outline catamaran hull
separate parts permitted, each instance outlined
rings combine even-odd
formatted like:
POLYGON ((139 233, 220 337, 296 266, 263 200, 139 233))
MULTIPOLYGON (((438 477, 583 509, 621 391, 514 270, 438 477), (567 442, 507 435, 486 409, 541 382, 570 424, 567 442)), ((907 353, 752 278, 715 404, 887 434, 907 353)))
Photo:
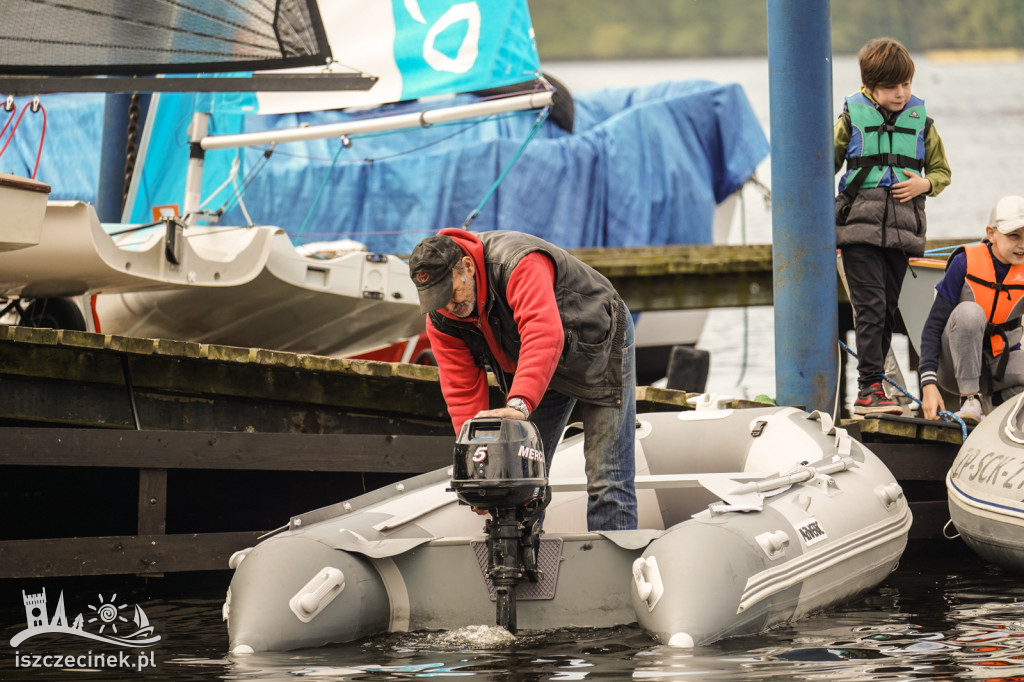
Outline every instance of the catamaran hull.
MULTIPOLYGON (((702 645, 733 635, 751 634, 832 605, 875 587, 894 567, 906 544, 911 515, 897 483, 875 456, 824 417, 785 407, 641 415, 637 448, 640 530, 591 533, 585 530, 586 493, 582 488, 582 436, 565 438, 549 466, 554 497, 546 512, 539 554, 540 581, 520 584, 516 591, 518 628, 530 630, 577 626, 603 627, 636 622, 660 642, 681 646, 702 645)), ((232 652, 283 650, 348 641, 383 632, 454 628, 495 622, 494 588, 485 574, 487 554, 480 518, 456 503, 449 472, 443 469, 292 520, 287 530, 232 558, 236 568, 225 609, 232 652)))
POLYGON ((960 536, 969 547, 984 559, 1012 571, 1024 573, 1024 444, 1024 394, 999 406, 974 428, 961 448, 946 477, 950 517, 960 536))

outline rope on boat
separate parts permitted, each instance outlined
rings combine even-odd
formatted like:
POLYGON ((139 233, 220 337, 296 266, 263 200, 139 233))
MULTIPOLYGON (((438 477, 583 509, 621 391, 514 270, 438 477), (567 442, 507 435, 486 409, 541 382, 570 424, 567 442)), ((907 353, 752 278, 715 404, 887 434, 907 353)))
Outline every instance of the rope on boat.
MULTIPOLYGON (((947 410, 942 410, 937 415, 944 421, 957 421, 961 427, 962 437, 965 441, 967 437, 967 428, 965 422, 955 414, 947 410)), ((883 373, 883 379, 910 399, 914 401, 918 406, 922 406, 922 401, 905 388, 891 379, 883 373)), ((854 358, 858 358, 857 354, 853 351, 841 340, 837 341, 841 347, 854 358)))
MULTIPOLYGON (((740 374, 737 378, 735 386, 742 387, 748 367, 749 359, 749 315, 748 306, 743 306, 742 311, 742 348, 740 374)), ((741 244, 747 244, 747 220, 746 201, 743 195, 741 186, 739 191, 741 240, 741 244)))
POLYGON ((45 109, 41 103, 38 96, 33 98, 32 102, 21 110, 16 119, 14 118, 17 108, 14 102, 13 96, 8 96, 7 101, 3 106, 4 110, 10 112, 8 119, 0 131, 1 139, 13 119, 14 123, 6 140, 0 148, 1 157, 13 139, 16 131, 26 111, 31 110, 33 114, 38 113, 42 114, 40 139, 34 166, 30 178, 35 179, 37 174, 46 133, 47 117, 45 109))
POLYGON ((471 222, 476 219, 484 207, 505 177, 518 160, 528 144, 534 137, 550 113, 551 107, 546 105, 541 111, 531 131, 521 145, 505 168, 486 193, 478 205, 467 217, 462 225, 462 229, 467 229, 471 222))
MULTIPOLYGON (((219 216, 231 211, 237 204, 246 219, 248 227, 252 227, 253 223, 243 202, 243 195, 253 181, 266 166, 277 147, 276 143, 264 149, 260 158, 243 177, 241 188, 237 182, 237 165, 240 161, 237 154, 232 166, 232 172, 227 180, 215 191, 214 195, 231 181, 234 191, 234 196, 229 198, 217 212, 219 216)), ((203 205, 213 198, 211 195, 203 205)))
POLYGON ((962 244, 943 247, 938 247, 925 251, 924 256, 927 257, 949 257, 957 249, 964 245, 971 243, 979 243, 977 242, 965 242, 962 244))

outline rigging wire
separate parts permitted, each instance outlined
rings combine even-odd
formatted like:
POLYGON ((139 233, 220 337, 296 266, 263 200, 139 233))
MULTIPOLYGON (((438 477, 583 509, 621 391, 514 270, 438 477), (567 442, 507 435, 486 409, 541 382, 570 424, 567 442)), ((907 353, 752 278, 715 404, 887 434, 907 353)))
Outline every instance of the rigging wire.
POLYGON ((324 174, 323 180, 310 206, 306 216, 298 231, 297 235, 302 235, 305 231, 308 224, 312 218, 315 209, 318 204, 332 172, 342 151, 351 147, 351 141, 347 136, 342 136, 338 147, 330 166, 324 174))
POLYGON ((518 160, 523 152, 540 128, 542 124, 549 114, 551 107, 547 105, 540 113, 530 133, 521 145, 505 168, 486 193, 475 209, 469 214, 462 225, 462 229, 467 229, 471 222, 477 217, 505 177, 518 160))
MULTIPOLYGON (((425 144, 381 156, 352 159, 339 159, 341 151, 352 146, 348 136, 330 160, 330 165, 326 171, 322 182, 298 233, 312 236, 306 231, 325 190, 333 169, 340 163, 370 163, 397 158, 422 151, 446 142, 488 121, 496 121, 522 115, 528 112, 511 112, 493 115, 470 122, 451 122, 434 124, 429 127, 459 127, 454 132, 425 144)), ((274 146, 263 148, 263 155, 258 163, 244 176, 241 188, 235 182, 235 192, 233 198, 226 200, 219 210, 221 216, 239 206, 251 226, 252 221, 241 205, 243 196, 253 181, 266 166, 272 154, 302 159, 326 161, 325 157, 317 157, 278 150, 274 146)), ((540 113, 530 133, 508 166, 486 195, 472 215, 475 218, 498 185, 518 159, 526 145, 534 136, 547 115, 549 107, 545 107, 540 113)), ((362 138, 372 138, 401 133, 406 131, 386 131, 358 136, 362 138)), ((213 196, 220 192, 233 178, 229 177, 203 204, 205 206, 213 196)), ((401 234, 401 232, 376 232, 372 234, 401 234)))
MULTIPOLYGON (((276 144, 264 149, 260 158, 246 174, 242 178, 242 186, 238 187, 234 177, 229 176, 228 180, 218 188, 217 193, 230 181, 234 188, 234 195, 230 197, 223 203, 218 211, 220 215, 227 213, 242 202, 243 195, 253 181, 266 166, 276 150, 276 144)), ((249 227, 253 224, 244 207, 241 209, 247 220, 249 227)))

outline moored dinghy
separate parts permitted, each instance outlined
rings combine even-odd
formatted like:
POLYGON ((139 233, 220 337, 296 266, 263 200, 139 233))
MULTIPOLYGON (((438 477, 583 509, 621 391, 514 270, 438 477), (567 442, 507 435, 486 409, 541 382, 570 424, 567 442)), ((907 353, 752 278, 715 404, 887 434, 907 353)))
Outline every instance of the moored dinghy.
MULTIPOLYGON (((679 646, 703 645, 730 636, 755 633, 851 598, 874 587, 893 570, 905 547, 912 516, 898 484, 879 459, 825 416, 784 406, 738 410, 716 409, 639 415, 637 437, 638 530, 588 533, 581 434, 565 437, 550 464, 549 480, 553 493, 536 550, 536 581, 524 580, 514 588, 518 627, 532 629, 584 626, 604 627, 636 621, 658 641, 679 646)), ((441 470, 291 519, 287 529, 232 557, 235 570, 224 609, 233 653, 291 649, 348 641, 387 631, 454 628, 495 621, 495 582, 488 577, 488 546, 481 518, 457 503, 452 470, 441 470)))
POLYGON ((968 546, 983 558, 1005 568, 1018 572, 1024 572, 1024 447, 1024 393, 1008 400, 991 412, 975 427, 963 444, 946 477, 950 517, 960 536, 968 546))

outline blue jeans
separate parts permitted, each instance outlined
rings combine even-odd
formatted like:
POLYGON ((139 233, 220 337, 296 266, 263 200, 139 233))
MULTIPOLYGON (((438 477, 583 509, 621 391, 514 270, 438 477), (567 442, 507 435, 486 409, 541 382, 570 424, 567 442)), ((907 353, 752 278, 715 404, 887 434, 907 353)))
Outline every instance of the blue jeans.
MULTIPOLYGON (((632 318, 627 310, 622 362, 623 387, 621 405, 606 406, 582 402, 585 466, 588 483, 588 508, 587 517, 589 530, 628 530, 637 528, 637 517, 635 485, 636 382, 635 365, 635 334, 632 318)), ((530 417, 539 430, 543 443, 548 471, 557 446, 577 399, 549 390, 530 417)))

